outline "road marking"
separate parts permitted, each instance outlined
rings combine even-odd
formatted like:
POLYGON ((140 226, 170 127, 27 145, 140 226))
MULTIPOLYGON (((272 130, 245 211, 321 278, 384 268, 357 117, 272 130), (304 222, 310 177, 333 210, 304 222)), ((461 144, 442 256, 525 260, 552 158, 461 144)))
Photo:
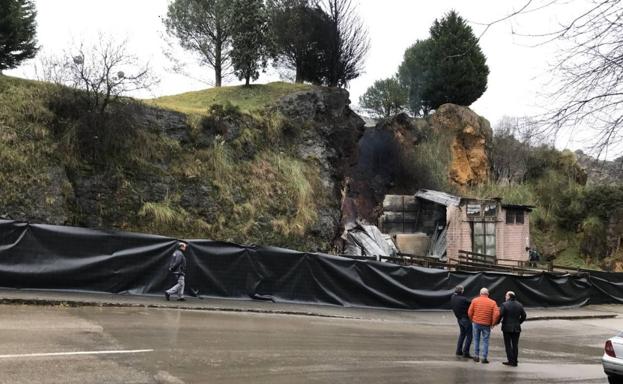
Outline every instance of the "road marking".
POLYGON ((153 352, 153 349, 143 349, 139 350, 120 350, 98 351, 86 351, 66 352, 44 353, 20 354, 12 354, 0 355, 0 359, 5 358, 35 357, 65 356, 80 355, 86 355, 109 354, 121 354, 140 353, 153 352))

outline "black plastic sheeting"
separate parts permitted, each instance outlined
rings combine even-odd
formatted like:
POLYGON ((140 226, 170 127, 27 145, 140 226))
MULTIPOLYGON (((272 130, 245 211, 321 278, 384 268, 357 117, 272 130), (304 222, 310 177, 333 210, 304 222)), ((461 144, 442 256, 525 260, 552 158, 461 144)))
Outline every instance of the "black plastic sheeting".
MULTIPOLYGON (((323 254, 299 252, 280 248, 248 246, 205 240, 190 240, 186 254, 188 266, 186 281, 187 293, 203 296, 231 298, 248 298, 281 302, 309 303, 406 309, 447 309, 455 286, 464 284, 467 296, 476 296, 482 286, 490 289, 492 298, 501 303, 506 291, 513 290, 524 305, 533 307, 576 306, 587 304, 623 303, 623 273, 589 272, 559 275, 545 273, 529 276, 518 276, 501 273, 452 272, 443 270, 404 266, 374 261, 364 261, 323 254)), ((160 294, 174 282, 166 268, 177 243, 176 239, 152 235, 96 230, 73 227, 32 224, 0 219, 0 283, 1 287, 104 292, 122 294, 160 294)))

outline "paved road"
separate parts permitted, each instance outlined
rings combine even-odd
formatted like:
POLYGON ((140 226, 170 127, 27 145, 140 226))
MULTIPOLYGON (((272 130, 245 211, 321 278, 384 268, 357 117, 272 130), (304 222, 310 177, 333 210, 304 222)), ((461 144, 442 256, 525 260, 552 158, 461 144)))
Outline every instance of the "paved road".
POLYGON ((258 313, 206 311, 157 308, 133 308, 0 305, 0 383, 205 383, 518 383, 607 383, 599 362, 604 341, 621 327, 621 319, 541 320, 526 322, 520 343, 520 366, 516 368, 503 366, 503 344, 499 328, 494 331, 490 355, 491 364, 485 365, 456 358, 453 354, 456 331, 452 318, 442 311, 408 318, 391 311, 379 311, 363 319, 258 313))

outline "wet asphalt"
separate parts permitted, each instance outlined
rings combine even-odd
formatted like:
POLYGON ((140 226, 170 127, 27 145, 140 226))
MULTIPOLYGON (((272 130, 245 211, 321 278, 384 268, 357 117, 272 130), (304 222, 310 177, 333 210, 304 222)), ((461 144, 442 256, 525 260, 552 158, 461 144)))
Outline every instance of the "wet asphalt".
MULTIPOLYGON (((607 383, 600 364, 604 342, 623 327, 622 317, 543 320, 526 321, 520 341, 520 365, 514 369, 501 364, 505 359, 501 332, 498 327, 493 331, 488 364, 482 364, 454 356, 457 327, 448 312, 363 311, 356 317, 346 308, 340 318, 340 308, 331 308, 332 317, 290 314, 169 308, 50 305, 4 305, 0 306, 0 383, 318 383, 607 383)), ((605 308, 614 314, 623 312, 619 306, 605 308)), ((318 310, 316 306, 308 306, 310 313, 318 310)), ((533 311, 542 314, 549 310, 533 311)))

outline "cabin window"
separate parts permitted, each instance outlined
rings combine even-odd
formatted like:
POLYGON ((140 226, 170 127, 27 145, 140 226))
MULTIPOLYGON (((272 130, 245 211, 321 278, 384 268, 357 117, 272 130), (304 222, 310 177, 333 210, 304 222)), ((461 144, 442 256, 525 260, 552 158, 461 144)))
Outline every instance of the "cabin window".
POLYGON ((467 204, 467 216, 470 217, 480 217, 481 215, 481 206, 480 204, 470 203, 471 204, 467 204))
POLYGON ((466 214, 468 221, 496 221, 498 213, 498 204, 494 202, 470 202, 465 205, 466 214))
POLYGON ((506 212, 506 224, 524 224, 524 212, 523 210, 511 209, 507 209, 506 212))
POLYGON ((488 203, 490 204, 483 204, 484 216, 491 217, 497 217, 497 204, 493 203, 488 203))
POLYGON ((495 222, 472 222, 472 252, 486 255, 495 256, 496 252, 495 222))

